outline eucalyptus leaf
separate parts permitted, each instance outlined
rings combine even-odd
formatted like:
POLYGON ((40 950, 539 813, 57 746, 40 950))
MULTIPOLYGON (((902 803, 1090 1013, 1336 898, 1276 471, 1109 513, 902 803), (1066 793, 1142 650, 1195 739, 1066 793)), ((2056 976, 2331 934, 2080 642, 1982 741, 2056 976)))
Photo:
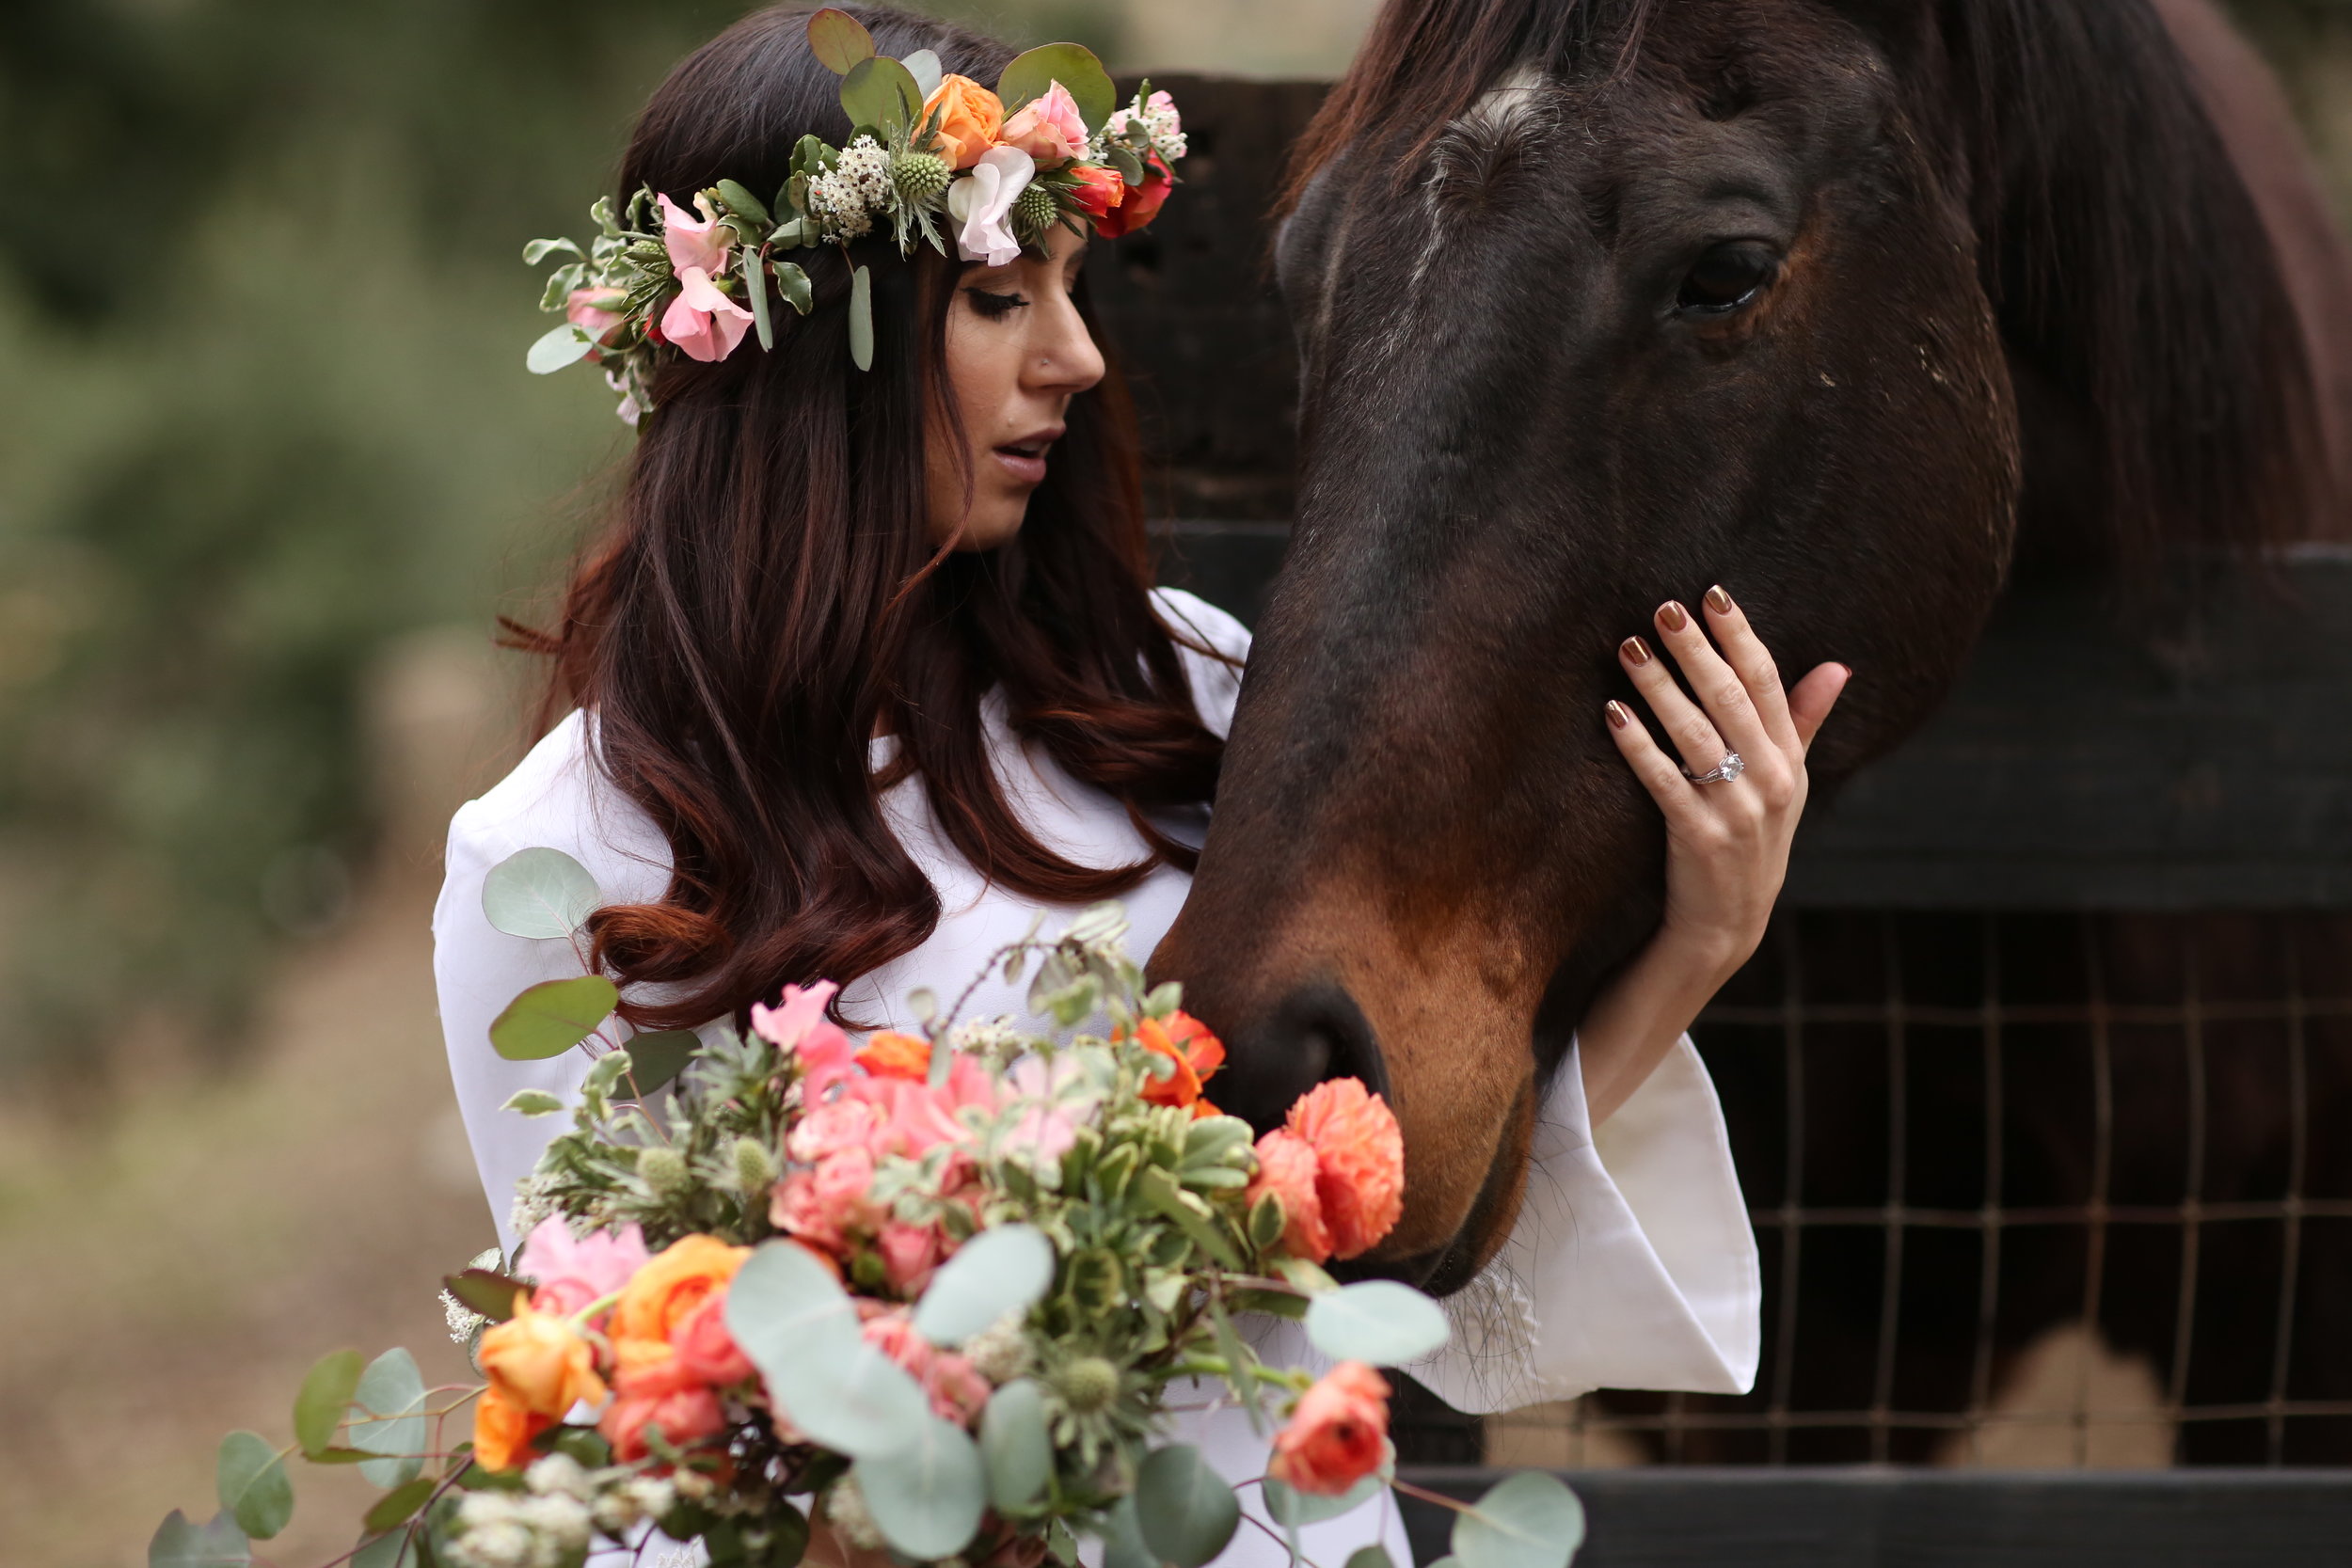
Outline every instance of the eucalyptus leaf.
POLYGON ((858 1459, 901 1449, 919 1440, 931 1417, 928 1399, 913 1378, 861 1337, 854 1307, 826 1266, 798 1243, 777 1241, 765 1243, 745 1263, 727 1291, 724 1311, 729 1330, 794 1423, 816 1442, 858 1459))
POLYGON ((1043 1391, 1039 1384, 1025 1377, 999 1386, 983 1408, 977 1438, 991 1502, 1001 1513, 1009 1514, 1032 1505, 1042 1493, 1053 1469, 1054 1456, 1046 1421, 1043 1391))
POLYGON ((1025 1309, 1039 1300, 1053 1284, 1055 1262, 1053 1244, 1035 1227, 1016 1222, 984 1230, 960 1249, 935 1275, 916 1307, 912 1324, 916 1332, 934 1344, 950 1347, 991 1326, 1010 1312, 1025 1309))
POLYGON ((612 1013, 619 999, 616 986, 602 975, 590 975, 534 984, 517 996, 493 1022, 488 1035, 498 1054, 509 1060, 534 1060, 556 1056, 580 1043, 612 1013))
POLYGON ((904 135, 921 115, 924 95, 904 64, 885 56, 874 55, 857 63, 844 77, 840 90, 840 103, 854 126, 869 126, 883 134, 876 139, 885 141, 904 135))
POLYGON ((905 67, 913 77, 923 100, 928 101, 943 80, 943 65, 937 54, 930 49, 923 49, 903 57, 900 63, 905 67))
POLYGON ((514 1316, 516 1296, 531 1288, 521 1281, 486 1269, 470 1268, 444 1278, 444 1290, 470 1310, 494 1323, 506 1322, 514 1316))
POLYGON ((404 1524, 432 1497, 438 1483, 435 1478, 421 1476, 379 1497, 364 1517, 363 1528, 369 1534, 389 1531, 404 1524))
POLYGON ((1136 1181, 1136 1191, 1154 1209, 1174 1222, 1180 1229, 1215 1261, 1228 1268, 1240 1268, 1240 1262, 1229 1240, 1223 1234, 1204 1203, 1182 1190, 1167 1171, 1156 1166, 1141 1171, 1136 1181))
POLYGON ((298 1392, 294 1406, 294 1430, 304 1455, 314 1460, 332 1447, 338 1428, 363 1373, 363 1359, 356 1351, 345 1349, 326 1354, 309 1370, 298 1392))
POLYGON ((380 1457, 362 1462, 359 1471, 372 1483, 383 1489, 396 1488, 415 1478, 421 1469, 421 1452, 429 1438, 427 1418, 421 1413, 427 1394, 415 1359, 405 1348, 393 1348, 371 1362, 358 1381, 349 1416, 351 1447, 380 1457))
POLYGON ((217 1514, 199 1527, 180 1511, 175 1509, 163 1522, 149 1544, 148 1568, 248 1568, 253 1560, 246 1538, 228 1513, 217 1514))
POLYGON ((915 1441, 886 1453, 860 1457, 851 1469, 876 1525, 891 1546, 917 1560, 937 1560, 960 1552, 977 1534, 986 1506, 987 1491, 979 1451, 965 1431, 930 1415, 924 1421, 915 1441))
POLYGON ((628 1081, 638 1101, 647 1099, 673 1081, 701 1047, 701 1039, 691 1031, 661 1031, 637 1034, 622 1045, 629 1065, 628 1071, 628 1081))
POLYGON ((349 1568, 423 1568, 425 1559, 415 1537, 414 1527, 404 1527, 367 1540, 349 1559, 349 1568))
POLYGON ((1102 1534, 1104 1544, 1103 1568, 1161 1568, 1140 1532, 1134 1497, 1130 1495, 1120 1498, 1104 1516, 1102 1534))
POLYGON ((1348 1513, 1365 1504, 1390 1483, 1386 1471, 1364 1477, 1343 1494, 1328 1497, 1300 1492, 1281 1481, 1269 1478, 1263 1482, 1263 1493, 1267 1512, 1277 1523, 1292 1528, 1305 1528, 1348 1513))
POLYGON ((1136 153, 1125 147, 1114 142, 1106 146, 1106 154, 1110 162, 1120 174, 1123 184, 1130 188, 1138 187, 1144 183, 1146 177, 1146 167, 1136 153))
POLYGON ((771 227, 772 219, 767 207, 744 186, 730 179, 721 179, 716 183, 715 188, 721 199, 731 213, 743 216, 759 228, 771 227))
POLYGON ((527 369, 533 374, 548 374, 562 370, 584 357, 595 346, 593 340, 582 330, 568 322, 551 329, 533 342, 527 355, 527 369))
POLYGON ((1393 1367, 1413 1361, 1441 1349, 1450 1336, 1450 1326, 1442 1309, 1422 1291, 1393 1280, 1370 1280, 1351 1284, 1314 1298, 1305 1319, 1306 1332, 1317 1350, 1335 1360, 1349 1360, 1393 1367))
POLYGON ((485 877, 482 896, 483 911, 494 928, 510 935, 536 939, 569 938, 605 900, 593 876, 571 856, 551 847, 528 847, 500 862, 485 877))
POLYGON ((216 1492, 220 1507, 248 1538, 267 1540, 284 1530, 295 1506, 293 1486, 278 1450, 258 1433, 240 1430, 225 1435, 216 1455, 216 1492))
POLYGON ((806 35, 813 54, 821 64, 837 74, 845 74, 861 61, 875 55, 876 45, 866 27, 839 9, 829 8, 816 11, 807 24, 806 35))
POLYGON ((1555 1477, 1539 1471, 1523 1471, 1507 1477, 1455 1517, 1450 1544, 1462 1568, 1567 1568, 1586 1533, 1584 1512, 1575 1494, 1555 1477))
POLYGON ((1100 129, 1117 107, 1118 98, 1114 85, 1095 54, 1079 44, 1063 42, 1044 45, 1023 54, 1008 64, 995 88, 1008 119, 1028 103, 1044 95, 1057 80, 1070 93, 1089 132, 1100 129))
POLYGON ((1344 1568, 1393 1568, 1393 1562, 1384 1546, 1375 1544, 1361 1547, 1350 1555, 1345 1561, 1344 1568))
MULTIPOLYGON (((765 278, 759 254, 751 245, 745 245, 739 248, 739 269, 751 307, 756 337, 762 351, 773 350, 774 340, 765 278)), ((761 221, 764 228, 766 221, 763 211, 761 221)))
POLYGON ((850 355, 853 363, 860 372, 871 371, 874 343, 870 277, 866 266, 859 265, 853 273, 848 325, 850 355))
POLYGON ((1240 1523, 1240 1508, 1230 1482, 1211 1467, 1199 1449, 1176 1443, 1152 1451, 1140 1465, 1133 1493, 1136 1523, 1144 1541, 1155 1557, 1179 1568, 1203 1568, 1230 1544, 1240 1523))
POLYGON ((547 1091, 538 1089, 525 1089, 517 1091, 502 1103, 501 1110, 531 1117, 558 1113, 564 1109, 564 1101, 559 1097, 547 1091))

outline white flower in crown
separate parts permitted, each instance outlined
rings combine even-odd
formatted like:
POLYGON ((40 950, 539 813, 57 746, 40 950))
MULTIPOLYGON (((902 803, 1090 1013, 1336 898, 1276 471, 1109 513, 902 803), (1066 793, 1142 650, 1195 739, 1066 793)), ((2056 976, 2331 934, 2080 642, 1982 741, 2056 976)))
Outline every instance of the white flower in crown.
POLYGON ((989 266, 1005 266, 1019 257, 1022 247, 1009 222, 1014 201, 1032 180, 1036 166, 1032 155, 1019 148, 999 146, 983 154, 968 174, 951 184, 946 200, 949 215, 958 226, 958 245, 961 260, 984 261, 989 266))
POLYGON ((824 217, 831 237, 847 240, 860 237, 871 230, 874 214, 887 212, 893 197, 888 175, 890 154, 871 135, 858 136, 840 154, 834 169, 809 182, 809 204, 824 217))
POLYGON ((1183 131, 1181 116, 1168 91, 1154 90, 1148 99, 1110 114, 1103 128, 1103 140, 1124 138, 1131 124, 1140 124, 1149 139, 1152 150, 1165 163, 1172 164, 1186 156, 1186 138, 1183 131))

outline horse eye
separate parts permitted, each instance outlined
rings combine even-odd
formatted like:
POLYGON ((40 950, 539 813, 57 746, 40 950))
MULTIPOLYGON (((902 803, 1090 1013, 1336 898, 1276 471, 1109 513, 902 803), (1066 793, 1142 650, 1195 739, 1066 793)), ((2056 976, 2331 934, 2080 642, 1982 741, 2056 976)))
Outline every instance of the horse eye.
POLYGON ((1678 309, 1696 313, 1724 313, 1746 304, 1769 282, 1778 268, 1775 258, 1764 248, 1751 244, 1716 245, 1699 258, 1683 281, 1677 298, 1678 309))

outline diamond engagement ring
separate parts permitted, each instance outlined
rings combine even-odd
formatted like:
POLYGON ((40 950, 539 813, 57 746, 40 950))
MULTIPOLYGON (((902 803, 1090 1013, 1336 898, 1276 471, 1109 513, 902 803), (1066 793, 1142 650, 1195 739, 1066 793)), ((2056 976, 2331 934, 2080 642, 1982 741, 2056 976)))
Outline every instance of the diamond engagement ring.
POLYGON ((1727 750, 1719 765, 1714 768, 1703 774, 1692 774, 1686 768, 1684 775, 1696 784, 1736 781, 1743 774, 1745 768, 1744 760, 1737 752, 1727 750))

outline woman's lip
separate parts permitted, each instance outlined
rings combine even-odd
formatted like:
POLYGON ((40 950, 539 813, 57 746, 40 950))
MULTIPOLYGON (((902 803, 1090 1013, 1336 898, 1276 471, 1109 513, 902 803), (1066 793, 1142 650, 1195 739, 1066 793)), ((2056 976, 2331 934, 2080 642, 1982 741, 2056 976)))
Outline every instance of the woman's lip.
POLYGON ((1033 455, 1000 447, 993 449, 993 454, 1014 479, 1025 484, 1033 485, 1042 483, 1047 474, 1047 461, 1042 452, 1033 455))

